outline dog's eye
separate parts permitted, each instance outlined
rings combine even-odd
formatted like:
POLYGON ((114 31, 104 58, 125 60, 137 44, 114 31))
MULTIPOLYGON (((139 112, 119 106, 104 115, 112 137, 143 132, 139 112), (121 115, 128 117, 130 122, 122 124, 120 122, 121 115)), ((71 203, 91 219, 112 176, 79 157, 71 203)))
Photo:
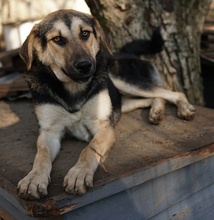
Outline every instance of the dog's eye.
POLYGON ((91 31, 87 31, 83 30, 85 31, 81 31, 81 37, 83 40, 87 40, 89 38, 90 32, 91 31))
POLYGON ((57 37, 52 38, 52 41, 56 43, 57 44, 62 46, 66 44, 66 39, 60 36, 55 36, 57 37))
POLYGON ((61 38, 60 36, 57 36, 52 39, 52 40, 57 43, 58 42, 62 39, 61 38))

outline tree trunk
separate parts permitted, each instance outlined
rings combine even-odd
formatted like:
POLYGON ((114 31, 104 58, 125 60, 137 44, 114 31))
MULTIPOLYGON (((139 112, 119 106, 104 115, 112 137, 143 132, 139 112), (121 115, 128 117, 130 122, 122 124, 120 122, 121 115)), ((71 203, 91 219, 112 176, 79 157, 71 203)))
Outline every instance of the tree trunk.
POLYGON ((163 76, 168 85, 173 90, 184 91, 191 103, 203 105, 203 90, 200 65, 200 39, 205 16, 209 8, 210 0, 153 0, 85 0, 90 8, 92 13, 99 21, 110 39, 113 51, 117 51, 124 45, 134 39, 150 39, 151 36, 154 29, 160 26, 162 35, 165 42, 164 49, 160 54, 153 56, 149 56, 143 57, 154 62, 157 68, 163 76))

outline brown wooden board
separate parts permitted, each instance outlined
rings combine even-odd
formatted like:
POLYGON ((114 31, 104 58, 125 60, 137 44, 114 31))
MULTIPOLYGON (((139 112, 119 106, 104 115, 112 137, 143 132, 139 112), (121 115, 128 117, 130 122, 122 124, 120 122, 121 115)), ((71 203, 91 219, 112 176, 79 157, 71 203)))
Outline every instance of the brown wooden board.
POLYGON ((38 128, 33 110, 33 104, 29 101, 6 102, 0 101, 0 195, 4 197, 18 209, 25 213, 35 216, 39 216, 60 215, 116 193, 139 183, 135 182, 135 178, 142 183, 159 175, 178 169, 191 163, 202 159, 214 154, 213 146, 214 140, 214 110, 196 106, 196 116, 192 121, 188 122, 177 118, 176 113, 176 108, 168 105, 163 122, 158 126, 150 124, 148 120, 148 109, 144 110, 139 110, 123 115, 116 129, 117 137, 117 141, 103 165, 106 168, 99 167, 95 175, 95 179, 94 188, 90 189, 84 196, 79 197, 69 196, 64 193, 62 185, 63 179, 67 172, 76 162, 81 151, 87 144, 77 140, 65 139, 62 144, 62 149, 53 166, 53 171, 51 176, 52 182, 49 188, 49 193, 48 197, 40 201, 31 202, 18 199, 16 195, 16 186, 19 180, 25 176, 30 171, 36 151, 36 141, 38 133, 38 128), (208 145, 212 146, 207 148, 208 145))

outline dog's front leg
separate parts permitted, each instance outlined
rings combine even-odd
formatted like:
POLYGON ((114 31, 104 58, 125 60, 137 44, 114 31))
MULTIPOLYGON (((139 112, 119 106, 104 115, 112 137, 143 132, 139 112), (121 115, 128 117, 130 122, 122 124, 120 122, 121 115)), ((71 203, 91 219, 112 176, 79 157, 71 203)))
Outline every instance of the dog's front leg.
POLYGON ((52 162, 55 158, 60 148, 60 138, 58 134, 53 132, 54 131, 41 130, 37 142, 37 152, 32 169, 26 177, 19 181, 18 186, 18 193, 20 198, 33 200, 38 199, 47 195, 47 188, 50 181, 50 174, 52 167, 52 162))
POLYGON ((88 145, 81 153, 78 161, 74 167, 70 169, 64 179, 64 183, 63 186, 65 187, 65 191, 69 194, 76 194, 81 195, 85 193, 87 187, 92 187, 93 185, 93 177, 96 170, 100 162, 107 154, 110 150, 115 141, 115 133, 114 128, 108 125, 104 125, 100 130, 94 137, 88 145))

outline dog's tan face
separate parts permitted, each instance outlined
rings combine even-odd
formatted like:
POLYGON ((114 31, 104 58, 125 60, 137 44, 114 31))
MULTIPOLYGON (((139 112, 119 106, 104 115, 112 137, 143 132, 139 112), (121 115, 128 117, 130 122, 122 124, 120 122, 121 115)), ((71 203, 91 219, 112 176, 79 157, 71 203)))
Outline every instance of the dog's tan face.
POLYGON ((100 49, 101 42, 110 53, 102 30, 98 22, 92 16, 77 12, 73 10, 64 10, 49 14, 47 17, 33 28, 27 39, 24 43, 20 51, 20 55, 27 65, 27 69, 30 70, 33 62, 36 56, 45 65, 50 67, 61 82, 69 82, 71 79, 79 83, 86 82, 89 80, 96 70, 96 56, 100 49))

